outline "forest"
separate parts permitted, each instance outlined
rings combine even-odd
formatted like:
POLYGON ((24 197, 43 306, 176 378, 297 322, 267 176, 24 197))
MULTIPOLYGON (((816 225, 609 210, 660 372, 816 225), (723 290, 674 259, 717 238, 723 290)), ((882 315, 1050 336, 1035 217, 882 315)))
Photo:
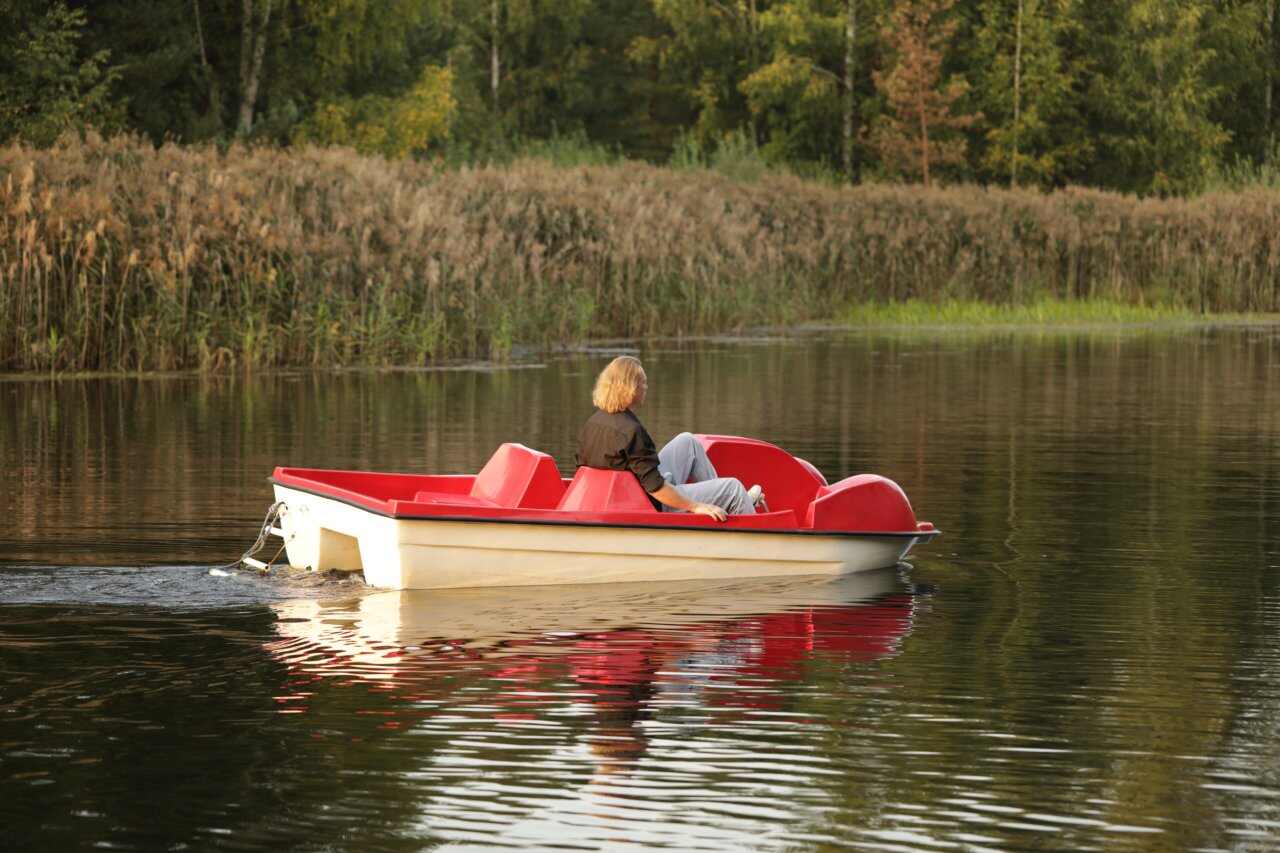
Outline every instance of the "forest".
POLYGON ((1227 184, 1274 182, 1276 159, 1277 0, 496 0, 97 0, 92 2, 0 0, 0 141, 45 147, 68 131, 129 132, 152 142, 348 146, 366 154, 459 166, 506 163, 528 150, 550 145, 599 162, 639 160, 655 164, 707 164, 746 153, 771 169, 834 183, 964 183, 1050 189, 1073 185, 1147 195, 1187 195, 1227 184))
POLYGON ((496 359, 591 340, 697 335, 813 322, 852 325, 1113 320, 1135 322, 1280 311, 1280 153, 1275 140, 1275 0, 472 0, 104 0, 91 4, 0 0, 0 371, 125 371, 434 363, 454 359, 496 359))

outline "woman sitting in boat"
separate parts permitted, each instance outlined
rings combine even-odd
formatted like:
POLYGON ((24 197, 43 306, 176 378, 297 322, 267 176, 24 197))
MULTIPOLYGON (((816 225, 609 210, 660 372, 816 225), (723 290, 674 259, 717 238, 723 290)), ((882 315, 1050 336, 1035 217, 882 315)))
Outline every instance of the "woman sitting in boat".
POLYGON ((597 409, 580 432, 576 461, 579 466, 633 472, 657 510, 695 512, 724 522, 728 514, 753 514, 763 501, 763 494, 759 485, 747 490, 737 478, 720 478, 700 442, 687 431, 676 436, 659 451, 633 410, 643 404, 647 389, 647 377, 639 360, 630 356, 619 356, 598 375, 591 399, 597 409))

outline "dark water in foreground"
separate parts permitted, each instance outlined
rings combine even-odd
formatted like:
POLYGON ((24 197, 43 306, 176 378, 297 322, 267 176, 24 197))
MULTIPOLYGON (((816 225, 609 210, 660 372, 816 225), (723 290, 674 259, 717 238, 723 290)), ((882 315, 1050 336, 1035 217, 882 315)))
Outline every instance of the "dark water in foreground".
POLYGON ((401 850, 508 846, 749 849, 1266 850, 1280 841, 1280 328, 887 338, 859 336, 703 343, 644 350, 651 383, 645 419, 659 441, 681 429, 761 435, 816 463, 831 479, 866 470, 892 476, 945 535, 897 570, 850 578, 409 593, 379 592, 336 579, 209 574, 247 546, 271 497, 265 478, 275 464, 450 472, 477 470, 500 441, 521 440, 567 462, 602 353, 550 361, 542 368, 487 371, 0 383, 0 848, 401 850))

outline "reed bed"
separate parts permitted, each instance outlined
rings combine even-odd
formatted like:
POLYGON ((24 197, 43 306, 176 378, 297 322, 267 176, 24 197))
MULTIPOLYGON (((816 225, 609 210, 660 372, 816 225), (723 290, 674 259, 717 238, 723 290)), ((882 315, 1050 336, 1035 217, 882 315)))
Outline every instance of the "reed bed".
POLYGON ((1049 194, 976 188, 834 187, 779 175, 741 183, 709 171, 664 169, 635 163, 562 168, 532 159, 494 168, 442 170, 429 164, 364 157, 344 149, 154 147, 134 138, 89 138, 39 150, 18 146, 0 149, 0 368, 11 370, 158 370, 242 366, 415 364, 454 358, 504 358, 515 344, 550 345, 592 338, 693 334, 846 316, 853 304, 955 301, 1018 305, 1043 300, 1097 300, 1207 312, 1280 310, 1280 192, 1260 189, 1165 201, 1074 189, 1049 194))

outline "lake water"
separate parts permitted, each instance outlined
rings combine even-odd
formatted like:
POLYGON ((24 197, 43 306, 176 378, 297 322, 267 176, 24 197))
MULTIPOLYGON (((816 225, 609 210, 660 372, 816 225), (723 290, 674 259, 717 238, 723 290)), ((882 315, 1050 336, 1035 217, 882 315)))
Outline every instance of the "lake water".
POLYGON ((471 473, 505 440, 550 451, 567 471, 594 374, 614 352, 579 353, 516 369, 0 382, 0 848, 403 850, 495 847, 740 849, 1261 850, 1280 845, 1280 327, 880 336, 834 333, 644 346, 651 387, 643 418, 659 442, 681 429, 762 436, 815 463, 832 479, 870 470, 894 478, 944 534, 897 569, 846 578, 409 593, 377 592, 349 579, 210 573, 249 545, 272 497, 266 479, 275 465, 471 473))

